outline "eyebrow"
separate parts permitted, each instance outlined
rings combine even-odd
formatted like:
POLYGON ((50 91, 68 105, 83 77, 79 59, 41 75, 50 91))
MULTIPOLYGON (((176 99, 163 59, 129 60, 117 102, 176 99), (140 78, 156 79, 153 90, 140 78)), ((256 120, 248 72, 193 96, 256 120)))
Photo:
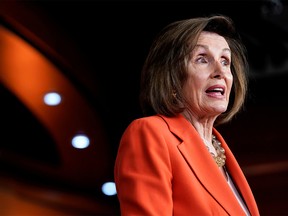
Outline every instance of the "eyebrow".
MULTIPOLYGON (((207 50, 209 50, 209 47, 207 45, 197 44, 196 44, 193 50, 194 50, 199 47, 201 47, 207 50)), ((221 51, 229 51, 227 52, 231 53, 231 50, 229 48, 225 48, 221 51)))

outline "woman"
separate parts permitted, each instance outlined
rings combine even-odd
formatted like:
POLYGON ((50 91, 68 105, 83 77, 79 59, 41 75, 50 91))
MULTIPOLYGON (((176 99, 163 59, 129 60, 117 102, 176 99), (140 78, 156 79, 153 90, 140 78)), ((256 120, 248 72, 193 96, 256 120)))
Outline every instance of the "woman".
POLYGON ((237 162, 222 136, 214 127, 228 121, 241 109, 244 102, 247 87, 246 72, 248 68, 245 49, 234 27, 232 20, 225 16, 217 15, 208 17, 193 18, 172 23, 162 30, 153 44, 143 67, 140 98, 145 117, 133 121, 125 131, 121 139, 115 166, 115 181, 122 215, 222 215, 248 215, 257 216, 259 212, 251 190, 237 162))

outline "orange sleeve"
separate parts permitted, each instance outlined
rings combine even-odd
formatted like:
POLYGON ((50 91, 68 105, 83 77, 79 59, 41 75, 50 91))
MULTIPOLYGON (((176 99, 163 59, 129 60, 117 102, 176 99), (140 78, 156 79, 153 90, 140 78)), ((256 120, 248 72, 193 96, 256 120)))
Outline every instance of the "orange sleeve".
POLYGON ((152 122, 142 119, 133 121, 127 128, 122 137, 119 147, 114 169, 114 174, 118 198, 120 203, 121 216, 130 215, 172 215, 173 207, 171 182, 172 178, 168 149, 161 131, 167 126, 160 119, 156 118, 152 122))

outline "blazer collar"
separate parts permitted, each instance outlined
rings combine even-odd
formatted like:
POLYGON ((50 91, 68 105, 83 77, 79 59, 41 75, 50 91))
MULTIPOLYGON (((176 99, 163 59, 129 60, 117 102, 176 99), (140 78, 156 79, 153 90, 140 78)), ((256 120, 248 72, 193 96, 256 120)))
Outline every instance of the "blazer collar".
MULTIPOLYGON (((228 184, 226 180, 208 151, 206 147, 198 133, 191 123, 187 120, 180 114, 175 117, 168 117, 160 115, 168 125, 170 131, 182 141, 178 146, 178 148, 185 160, 188 164, 199 180, 205 188, 211 195, 223 208, 228 214, 233 215, 240 215, 244 213, 228 184)), ((227 146, 222 136, 220 140, 225 145, 225 149, 227 149, 227 146)), ((212 132, 216 132, 216 137, 219 138, 219 134, 214 127, 212 132)), ((239 186, 243 186, 240 182, 244 179, 234 182, 239 186)), ((232 154, 229 150, 229 153, 227 159, 229 161, 232 154)), ((231 167, 231 169, 234 169, 235 165, 234 163, 231 167)), ((231 171, 231 175, 234 175, 235 173, 231 171)), ((238 170, 234 172, 239 172, 238 170)))
POLYGON ((217 130, 214 130, 214 134, 222 144, 223 148, 225 149, 226 157, 227 157, 226 162, 226 166, 236 186, 237 186, 239 191, 242 195, 245 202, 252 216, 253 215, 259 215, 259 211, 253 195, 249 185, 237 161, 231 151, 227 145, 227 144, 223 138, 217 130))

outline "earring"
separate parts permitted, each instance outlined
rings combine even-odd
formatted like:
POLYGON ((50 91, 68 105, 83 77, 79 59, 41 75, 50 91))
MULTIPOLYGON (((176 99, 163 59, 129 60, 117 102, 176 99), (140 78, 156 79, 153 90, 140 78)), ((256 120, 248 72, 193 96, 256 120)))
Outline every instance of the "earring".
POLYGON ((175 99, 177 95, 177 94, 174 90, 173 92, 172 95, 175 99))

